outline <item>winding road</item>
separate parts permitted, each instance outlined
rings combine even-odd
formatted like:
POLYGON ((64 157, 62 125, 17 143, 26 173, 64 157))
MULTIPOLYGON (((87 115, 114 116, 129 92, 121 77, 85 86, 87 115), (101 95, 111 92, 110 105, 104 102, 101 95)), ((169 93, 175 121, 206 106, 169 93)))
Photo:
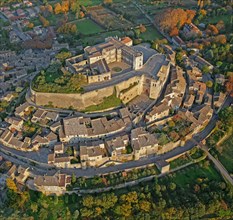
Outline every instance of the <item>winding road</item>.
MULTIPOLYGON (((126 162, 122 164, 106 167, 98 168, 76 169, 74 168, 60 169, 62 173, 66 173, 72 175, 73 173, 78 177, 82 176, 87 177, 109 173, 113 172, 122 171, 126 169, 130 169, 150 164, 155 163, 160 160, 167 160, 174 157, 182 154, 190 150, 209 135, 214 128, 218 119, 218 115, 214 114, 205 129, 200 132, 193 137, 193 140, 187 141, 184 146, 178 147, 162 155, 152 155, 141 159, 136 161, 132 161, 126 162)), ((0 149, 0 155, 4 157, 5 155, 11 161, 17 164, 22 164, 22 160, 17 158, 17 154, 10 151, 10 148, 8 151, 11 155, 7 156, 5 148, 3 152, 1 147, 0 149)), ((55 170, 54 168, 47 169, 43 166, 38 165, 40 164, 35 165, 28 163, 33 168, 37 171, 37 174, 44 175, 50 170, 55 170)), ((223 107, 229 107, 233 101, 232 97, 228 96, 224 102, 223 107)), ((30 155, 31 152, 28 152, 27 156, 25 156, 25 162, 29 158, 31 158, 30 155)), ((56 170, 59 170, 57 167, 56 170)))

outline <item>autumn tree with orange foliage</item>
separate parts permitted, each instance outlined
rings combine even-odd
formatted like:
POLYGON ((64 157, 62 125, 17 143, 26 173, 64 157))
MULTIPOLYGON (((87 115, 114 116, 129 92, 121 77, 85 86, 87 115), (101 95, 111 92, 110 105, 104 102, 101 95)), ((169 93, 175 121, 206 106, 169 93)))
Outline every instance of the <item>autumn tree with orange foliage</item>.
POLYGON ((85 15, 83 11, 80 11, 79 16, 81 18, 83 18, 85 15))
POLYGON ((69 1, 65 0, 67 1, 62 1, 61 7, 61 11, 64 13, 67 13, 69 10, 69 4, 70 6, 69 1))
POLYGON ((51 13, 53 13, 53 9, 52 5, 48 4, 47 6, 46 4, 46 9, 51 13))
POLYGON ((62 4, 58 3, 55 5, 54 12, 56 14, 57 14, 61 13, 62 9, 61 5, 62 4))
POLYGON ((227 82, 226 83, 225 88, 226 86, 226 90, 233 98, 233 72, 232 72, 228 75, 230 75, 227 82))
POLYGON ((141 24, 139 27, 140 33, 145 33, 146 31, 146 27, 145 26, 141 24))
POLYGON ((44 27, 48 27, 49 25, 49 21, 41 15, 39 15, 39 19, 41 22, 43 26, 44 27))
POLYGON ((221 44, 226 44, 227 43, 227 39, 225 35, 217 35, 219 36, 215 36, 213 39, 213 42, 221 44))
POLYGON ((207 28, 207 32, 208 32, 212 35, 217 35, 219 32, 217 28, 216 27, 216 26, 209 24, 207 28))
POLYGON ((170 35, 171 36, 178 36, 179 32, 179 29, 176 27, 175 27, 171 30, 170 35))
POLYGON ((168 9, 162 12, 155 16, 155 20, 158 25, 160 28, 162 30, 170 34, 175 34, 179 29, 183 27, 184 24, 190 24, 192 21, 196 13, 195 11, 191 10, 184 10, 180 8, 176 9, 168 9))
POLYGON ((34 23, 30 22, 28 25, 28 28, 32 29, 34 27, 34 23))

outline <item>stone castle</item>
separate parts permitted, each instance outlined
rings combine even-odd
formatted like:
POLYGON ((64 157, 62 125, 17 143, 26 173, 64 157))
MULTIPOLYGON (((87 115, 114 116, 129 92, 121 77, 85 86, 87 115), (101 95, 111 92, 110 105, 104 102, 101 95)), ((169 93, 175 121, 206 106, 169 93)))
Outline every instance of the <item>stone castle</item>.
POLYGON ((91 105, 96 105, 102 103, 104 98, 114 94, 121 99, 123 103, 127 103, 137 96, 146 93, 150 99, 156 99, 159 95, 168 77, 170 69, 170 63, 163 54, 154 54, 143 63, 144 55, 144 51, 139 51, 132 46, 132 40, 127 37, 122 40, 117 39, 110 37, 112 38, 107 38, 105 42, 94 46, 84 48, 84 54, 70 58, 66 60, 66 68, 74 74, 83 74, 87 76, 88 85, 87 86, 88 89, 84 88, 84 94, 75 93, 77 94, 47 93, 36 92, 31 89, 31 99, 38 105, 47 105, 51 102, 54 107, 64 108, 68 108, 71 106, 78 110, 82 110, 91 105), (114 73, 113 68, 111 68, 120 64, 128 67, 119 73, 114 73))

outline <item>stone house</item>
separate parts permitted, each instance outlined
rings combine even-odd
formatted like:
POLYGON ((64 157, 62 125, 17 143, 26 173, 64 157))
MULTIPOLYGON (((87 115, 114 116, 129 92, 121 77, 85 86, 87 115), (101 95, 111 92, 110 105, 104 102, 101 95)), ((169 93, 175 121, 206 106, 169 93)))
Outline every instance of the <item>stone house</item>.
POLYGON ((141 127, 140 127, 133 129, 131 132, 131 143, 133 150, 134 159, 137 160, 141 158, 141 157, 145 157, 152 154, 156 154, 158 150, 158 141, 156 137, 152 134, 148 133, 150 132, 145 131, 145 129, 141 127))
POLYGON ((66 187, 71 184, 71 176, 65 174, 61 174, 59 171, 52 176, 45 175, 43 176, 35 176, 34 180, 33 182, 36 189, 47 195, 54 195, 52 194, 60 195, 66 192, 66 187))

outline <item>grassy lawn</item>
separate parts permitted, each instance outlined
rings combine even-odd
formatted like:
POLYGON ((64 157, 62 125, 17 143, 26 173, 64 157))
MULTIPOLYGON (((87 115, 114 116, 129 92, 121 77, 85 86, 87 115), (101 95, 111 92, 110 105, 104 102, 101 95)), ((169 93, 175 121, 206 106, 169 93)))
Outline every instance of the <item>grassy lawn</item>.
POLYGON ((192 161, 187 157, 189 156, 184 155, 180 157, 172 161, 171 160, 170 167, 172 169, 179 167, 188 163, 192 161))
POLYGON ((231 20, 231 15, 220 15, 218 16, 208 17, 202 22, 206 23, 210 23, 215 24, 221 20, 223 20, 225 24, 230 24, 231 20))
MULTIPOLYGON (((92 6, 102 4, 103 1, 101 0, 79 0, 80 5, 87 6, 92 6)), ((62 1, 58 0, 52 0, 47 2, 49 2, 49 3, 54 5, 59 2, 59 3, 62 1)))
POLYGON ((222 149, 223 149, 221 154, 219 155, 219 159, 226 169, 231 173, 233 173, 233 136, 230 137, 221 145, 222 149))
POLYGON ((47 72, 45 75, 45 79, 47 83, 52 83, 58 78, 62 76, 62 75, 61 71, 56 71, 58 72, 47 72))
POLYGON ((101 0, 79 0, 80 4, 80 5, 87 6, 92 6, 101 4, 104 2, 101 0))
POLYGON ((144 40, 147 41, 151 41, 157 39, 161 39, 163 38, 161 34, 152 26, 147 27, 145 28, 147 29, 145 33, 143 33, 139 36, 144 40))
POLYGON ((110 32, 101 33, 101 35, 96 36, 92 36, 86 37, 81 39, 83 47, 84 46, 89 46, 97 44, 103 42, 105 38, 112 36, 116 36, 120 37, 124 36, 124 33, 123 33, 119 31, 108 31, 110 32))
POLYGON ((176 176, 172 178, 175 183, 181 187, 185 187, 187 184, 195 182, 198 179, 196 178, 200 178, 203 179, 208 178, 208 180, 221 180, 221 176, 220 175, 214 167, 214 166, 210 164, 208 167, 201 166, 202 163, 203 165, 203 162, 196 164, 189 167, 180 171, 176 172, 176 176))
POLYGON ((114 94, 110 96, 105 98, 103 102, 98 105, 94 105, 90 106, 85 109, 85 112, 90 112, 99 111, 112 108, 116 107, 121 105, 121 100, 114 95, 116 94, 114 94))
POLYGON ((103 31, 104 29, 90 19, 83 19, 85 20, 81 20, 75 21, 75 23, 79 32, 82 34, 86 35, 98 33, 103 31))

